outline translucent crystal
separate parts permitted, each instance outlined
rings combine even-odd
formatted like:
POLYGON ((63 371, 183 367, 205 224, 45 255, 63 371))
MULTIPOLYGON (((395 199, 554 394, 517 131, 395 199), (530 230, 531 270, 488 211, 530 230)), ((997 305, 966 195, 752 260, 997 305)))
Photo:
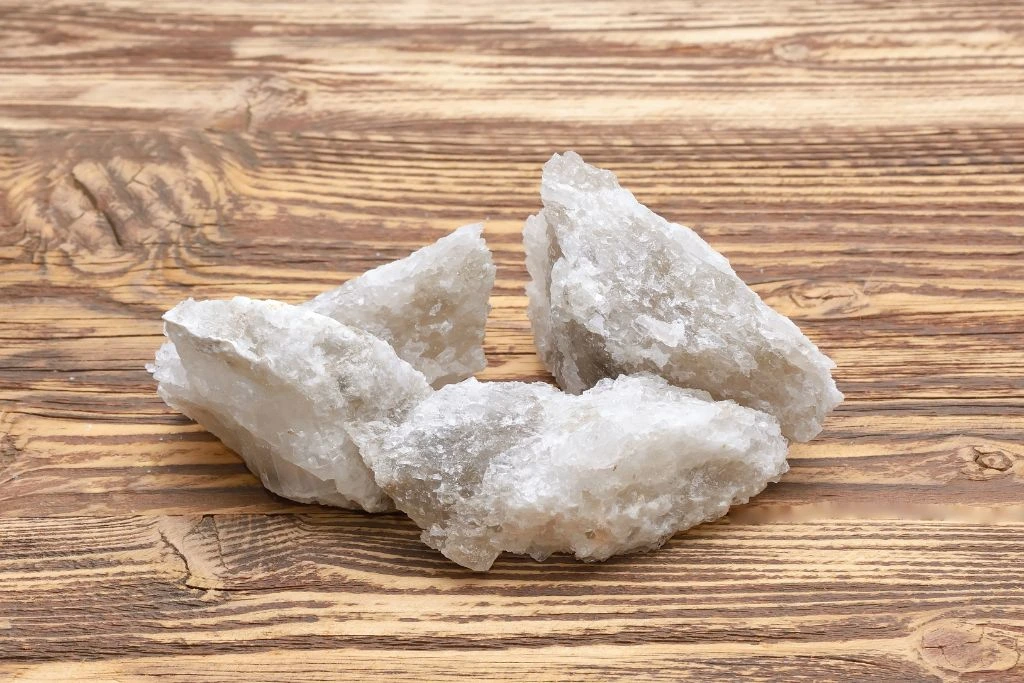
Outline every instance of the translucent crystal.
POLYGON ((387 426, 400 419, 411 406, 432 392, 423 375, 398 357, 387 343, 366 332, 345 325, 313 311, 278 302, 237 297, 229 301, 184 301, 164 315, 165 331, 170 340, 158 351, 156 363, 149 368, 159 383, 158 392, 165 402, 203 425, 239 455, 269 490, 294 500, 376 511, 392 509, 391 502, 375 483, 348 431, 366 422, 387 426))
POLYGON ((467 378, 486 367, 482 343, 495 271, 490 252, 481 236, 482 224, 466 226, 403 259, 383 265, 318 296, 304 306, 351 326, 368 331, 390 343, 401 357, 423 373, 435 388, 467 378))
POLYGON ((544 165, 541 192, 544 210, 528 219, 523 233, 531 282, 527 285, 529 312, 539 353, 564 390, 578 394, 603 378, 646 371, 665 377, 675 385, 706 390, 716 399, 729 399, 778 417, 785 436, 805 442, 820 432, 825 415, 843 399, 829 373, 835 366, 789 319, 771 309, 735 273, 726 260, 689 228, 668 222, 638 202, 611 172, 590 166, 573 152, 554 156, 544 165))
POLYGON ((548 384, 509 382, 480 383, 473 379, 444 387, 415 407, 398 426, 389 425, 383 438, 368 439, 361 452, 381 486, 423 530, 422 540, 456 562, 476 570, 487 570, 502 551, 528 554, 541 561, 553 552, 567 551, 584 560, 603 560, 615 554, 657 548, 676 532, 722 516, 732 504, 743 503, 786 471, 786 442, 774 417, 728 402, 713 402, 705 392, 676 388, 660 378, 647 375, 604 380, 582 395, 564 394, 548 384))
MULTIPOLYGON (((486 366, 482 345, 495 269, 478 225, 468 225, 403 259, 378 267, 298 307, 277 308, 270 302, 252 302, 278 310, 276 321, 292 316, 297 320, 316 321, 315 317, 299 315, 300 310, 326 315, 352 328, 362 329, 391 344, 395 352, 423 373, 437 386, 468 377, 486 366)), ((240 388, 260 397, 268 409, 296 392, 305 392, 311 387, 296 385, 287 396, 275 397, 272 386, 261 387, 252 377, 233 388, 237 368, 225 357, 201 357, 196 351, 191 368, 183 366, 173 341, 163 344, 150 370, 160 383, 160 393, 166 402, 202 424, 242 457, 270 490, 290 499, 372 510, 387 509, 391 505, 373 484, 340 424, 319 423, 316 427, 329 436, 316 437, 306 426, 326 416, 327 405, 314 406, 310 401, 294 403, 283 413, 298 421, 302 434, 316 441, 316 448, 304 455, 294 438, 270 439, 253 431, 259 424, 244 421, 249 407, 240 388), (338 444, 342 470, 331 471, 329 450, 338 444), (316 406, 318 413, 302 412, 316 406)), ((280 346, 281 339, 271 339, 274 327, 268 323, 264 345, 280 355, 262 359, 270 369, 304 360, 295 355, 305 353, 305 345, 280 346)), ((189 306, 175 308, 169 316, 175 320, 195 310, 189 306)), ((203 302, 212 310, 228 302, 203 302)), ((399 360, 382 353, 388 367, 399 360)), ((231 305, 238 309, 246 299, 236 299, 231 305)), ((229 340, 234 332, 218 328, 229 340)), ((320 382, 316 391, 331 390, 320 382)), ((401 393, 402 386, 387 390, 401 393)))

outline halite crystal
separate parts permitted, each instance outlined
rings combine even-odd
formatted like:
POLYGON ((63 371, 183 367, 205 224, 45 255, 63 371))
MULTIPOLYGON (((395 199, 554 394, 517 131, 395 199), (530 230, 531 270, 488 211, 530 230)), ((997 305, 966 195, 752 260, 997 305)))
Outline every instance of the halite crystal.
MULTIPOLYGON (((419 370, 436 386, 468 377, 486 366, 482 345, 490 292, 496 271, 478 225, 468 225, 399 261, 380 266, 298 307, 279 308, 276 319, 317 320, 301 313, 302 309, 328 316, 340 322, 368 332, 391 344, 395 352, 419 370)), ((231 449, 241 454, 252 471, 275 493, 294 500, 377 510, 391 506, 367 477, 369 472, 351 457, 355 451, 345 436, 333 435, 307 455, 291 440, 269 440, 246 428, 241 410, 250 408, 230 382, 235 380, 233 362, 227 357, 193 355, 192 367, 183 365, 173 338, 159 349, 155 363, 149 367, 160 384, 160 394, 165 401, 209 429, 231 449), (332 474, 326 448, 336 442, 345 444, 338 457, 342 467, 332 474)), ((305 345, 265 347, 281 356, 262 359, 269 363, 290 365, 302 361, 305 345)), ((274 392, 251 378, 239 385, 273 405, 274 392)), ((314 418, 301 412, 301 406, 313 405, 315 397, 308 396, 288 413, 306 424, 314 418)), ((174 319, 198 309, 179 306, 169 314, 174 319)), ((300 383, 288 388, 291 397, 310 388, 300 383)), ((218 333, 227 338, 242 332, 221 328, 218 333)), ((213 310, 227 303, 204 302, 213 310)), ((387 366, 396 361, 383 352, 387 366)), ((324 424, 326 432, 342 428, 324 424)), ((269 326, 266 335, 275 334, 269 326)))
POLYGON ((393 509, 391 502, 375 483, 349 433, 364 423, 390 425, 432 391, 423 375, 398 357, 386 341, 309 310, 278 302, 237 297, 229 301, 184 301, 163 316, 169 341, 159 350, 153 371, 163 400, 204 426, 239 454, 269 490, 292 499, 376 511, 393 509))
POLYGON ((816 348, 789 319, 772 310, 735 273, 726 260, 689 228, 668 222, 638 202, 611 172, 590 166, 573 152, 554 156, 544 165, 541 192, 544 210, 528 219, 523 234, 531 282, 527 286, 529 313, 540 355, 563 389, 578 394, 603 378, 646 371, 663 376, 675 385, 706 390, 716 399, 729 399, 778 417, 785 436, 805 442, 819 433, 825 415, 843 400, 829 372, 836 365, 816 348))
POLYGON ((303 306, 354 327, 368 331, 391 344, 399 356, 424 373, 433 386, 438 387, 467 378, 486 367, 482 346, 490 293, 494 283, 495 271, 490 252, 481 236, 482 224, 466 226, 403 259, 383 265, 318 296, 303 306))
POLYGON ((705 392, 682 389, 650 375, 604 380, 581 395, 564 394, 548 384, 509 382, 480 383, 473 379, 444 387, 418 405, 382 437, 368 438, 361 451, 380 485, 423 530, 422 540, 456 562, 476 570, 487 570, 502 551, 526 553, 541 561, 553 552, 568 551, 585 560, 603 560, 615 554, 657 548, 676 532, 724 515, 731 504, 744 503, 787 470, 786 444, 774 417, 728 402, 713 402, 705 392))

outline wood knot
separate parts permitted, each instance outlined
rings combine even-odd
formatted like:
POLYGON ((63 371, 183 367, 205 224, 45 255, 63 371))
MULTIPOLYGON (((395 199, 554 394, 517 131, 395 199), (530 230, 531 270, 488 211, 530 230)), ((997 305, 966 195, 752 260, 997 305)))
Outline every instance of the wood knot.
POLYGON ((870 306, 869 298, 860 286, 849 282, 827 281, 791 281, 778 284, 767 290, 759 288, 761 294, 767 303, 786 315, 798 316, 804 319, 830 319, 845 318, 864 313, 870 306))
POLYGON ((782 61, 793 62, 805 61, 810 56, 810 49, 805 45, 801 43, 784 43, 778 45, 773 48, 773 54, 782 61))
POLYGON ((1020 660, 1021 639, 1024 635, 1019 628, 1009 624, 982 622, 974 623, 963 621, 947 619, 929 624, 923 629, 919 644, 921 654, 925 662, 938 669, 960 673, 981 672, 1004 672, 1016 668, 1020 660))
POLYGON ((965 447, 961 452, 960 457, 963 464, 961 471, 969 479, 983 481, 1012 474, 1018 462, 1024 462, 1024 457, 1006 447, 986 444, 965 447))
POLYGON ((1012 466, 1012 459, 1007 453, 997 450, 987 450, 977 447, 975 461, 984 468, 1002 472, 1009 470, 1012 466))
POLYGON ((18 182, 11 188, 10 203, 29 247, 35 252, 57 250, 66 252, 114 255, 162 245, 184 245, 197 240, 218 241, 231 201, 228 175, 230 166, 241 167, 255 163, 242 144, 221 144, 199 131, 172 133, 159 131, 78 133, 39 138, 20 151, 21 165, 18 182))

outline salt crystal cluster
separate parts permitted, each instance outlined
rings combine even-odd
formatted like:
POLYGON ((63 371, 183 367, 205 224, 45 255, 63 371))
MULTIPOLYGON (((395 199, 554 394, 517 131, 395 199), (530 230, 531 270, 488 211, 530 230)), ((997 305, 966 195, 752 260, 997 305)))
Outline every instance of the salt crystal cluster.
POLYGON ((554 156, 543 168, 541 213, 528 219, 524 232, 529 273, 529 311, 541 356, 567 394, 545 383, 477 382, 471 375, 485 366, 482 341, 495 269, 478 225, 467 226, 404 259, 382 266, 298 306, 238 297, 228 301, 184 301, 164 316, 167 338, 150 367, 163 400, 202 424, 238 453, 269 490, 294 500, 376 511, 400 508, 422 528, 422 541, 461 565, 484 572, 505 550, 542 559, 561 551, 589 561, 656 548, 677 532, 720 517, 786 473, 787 437, 805 441, 818 433, 825 415, 842 399, 829 373, 834 365, 787 319, 766 306, 736 275, 726 260, 687 228, 669 223, 639 203, 609 172, 589 166, 572 152, 554 156))
POLYGON ((524 231, 527 265, 532 281, 528 285, 529 313, 540 355, 563 389, 578 394, 606 377, 642 372, 658 374, 678 386, 707 390, 715 399, 728 399, 777 416, 787 437, 807 441, 820 432, 825 415, 843 400, 829 372, 835 366, 789 319, 771 309, 736 275, 727 260, 687 227, 671 223, 638 202, 611 172, 588 165, 574 152, 553 156, 543 167, 541 193, 544 210, 528 219, 524 231))
POLYGON ((153 371, 164 401, 201 424, 236 451, 269 490, 294 500, 376 511, 393 509, 391 502, 375 483, 348 431, 347 425, 368 422, 387 424, 401 419, 412 406, 432 392, 423 374, 401 359, 387 343, 370 334, 311 311, 282 303, 237 297, 228 301, 184 301, 163 316, 169 342, 160 349, 153 371))
POLYGON ((657 548, 678 531, 723 516, 731 505, 745 502, 786 471, 786 442, 774 417, 728 402, 714 402, 706 392, 677 388, 658 377, 641 375, 601 381, 578 397, 542 383, 466 381, 443 388, 419 404, 381 440, 362 449, 378 483, 423 530, 423 541, 460 565, 486 571, 502 551, 528 554, 540 561, 555 552, 571 552, 580 560, 603 560, 615 554, 657 548))

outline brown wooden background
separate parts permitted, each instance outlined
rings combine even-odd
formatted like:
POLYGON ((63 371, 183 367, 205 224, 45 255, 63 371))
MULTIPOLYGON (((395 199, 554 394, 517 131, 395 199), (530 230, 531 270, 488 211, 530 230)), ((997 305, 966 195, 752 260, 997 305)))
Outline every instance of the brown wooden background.
POLYGON ((651 2, 242 2, 237 0, 61 3, 0 0, 0 677, 30 680, 420 680, 442 677, 601 680, 750 678, 1003 681, 1024 679, 1024 11, 1019 0, 881 2, 778 0, 651 2), (769 303, 793 318, 840 365, 835 377, 847 398, 815 442, 792 447, 792 472, 728 518, 677 537, 660 552, 595 565, 503 557, 486 576, 462 570, 421 545, 410 521, 290 504, 265 492, 231 452, 160 402, 143 367, 160 343, 160 313, 182 298, 242 294, 298 301, 481 218, 500 269, 487 340, 490 379, 543 379, 524 312, 521 221, 538 207, 539 166, 552 152, 567 149, 615 170, 643 202, 706 236, 769 303))

